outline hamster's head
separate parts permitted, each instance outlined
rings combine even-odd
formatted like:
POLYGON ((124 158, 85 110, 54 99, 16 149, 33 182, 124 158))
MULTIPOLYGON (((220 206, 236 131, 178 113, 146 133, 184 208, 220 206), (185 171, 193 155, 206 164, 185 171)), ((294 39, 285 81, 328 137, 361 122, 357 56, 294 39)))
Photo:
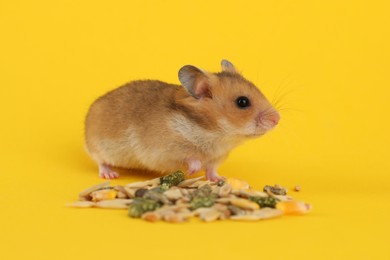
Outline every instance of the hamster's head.
POLYGON ((220 130, 226 135, 234 137, 256 137, 264 134, 275 127, 278 123, 280 119, 280 115, 256 86, 241 75, 230 62, 226 60, 221 61, 222 71, 218 73, 209 73, 191 65, 186 65, 179 70, 179 80, 191 96, 196 100, 195 104, 200 107, 199 111, 205 111, 205 116, 212 117, 211 124, 215 124, 215 127, 220 130))

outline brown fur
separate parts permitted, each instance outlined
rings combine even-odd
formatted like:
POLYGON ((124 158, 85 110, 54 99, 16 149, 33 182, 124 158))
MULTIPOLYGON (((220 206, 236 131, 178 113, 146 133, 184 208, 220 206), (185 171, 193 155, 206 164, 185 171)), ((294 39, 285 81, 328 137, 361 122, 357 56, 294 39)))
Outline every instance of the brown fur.
POLYGON ((250 82, 236 72, 231 63, 223 72, 213 74, 201 71, 194 67, 188 66, 180 76, 184 77, 185 87, 154 80, 134 81, 109 92, 96 100, 92 105, 87 115, 85 123, 85 133, 87 150, 98 163, 127 168, 144 168, 156 171, 167 172, 186 167, 187 161, 193 159, 200 160, 204 169, 214 169, 221 161, 225 159, 231 149, 249 137, 264 134, 268 129, 259 126, 259 119, 262 112, 278 114, 272 107, 261 92, 250 82), (252 105, 245 109, 237 108, 236 99, 240 96, 245 96, 249 98, 252 105))

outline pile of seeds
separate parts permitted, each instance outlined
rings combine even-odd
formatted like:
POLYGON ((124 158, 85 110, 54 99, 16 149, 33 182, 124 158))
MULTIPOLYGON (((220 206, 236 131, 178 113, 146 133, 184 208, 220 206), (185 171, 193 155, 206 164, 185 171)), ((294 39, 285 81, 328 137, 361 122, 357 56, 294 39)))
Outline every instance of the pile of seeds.
POLYGON ((119 209, 128 209, 128 215, 133 218, 140 218, 153 222, 161 220, 176 223, 186 221, 192 217, 197 217, 206 222, 229 219, 236 220, 247 220, 251 221, 272 218, 288 214, 305 214, 311 209, 310 205, 300 201, 296 201, 291 197, 287 195, 287 190, 279 185, 265 186, 262 192, 253 189, 244 181, 229 178, 224 181, 214 182, 202 179, 204 177, 185 179, 183 172, 179 171, 166 176, 142 182, 137 182, 122 186, 112 186, 107 182, 88 188, 79 194, 79 201, 74 202, 69 206, 86 208, 91 207, 119 209))

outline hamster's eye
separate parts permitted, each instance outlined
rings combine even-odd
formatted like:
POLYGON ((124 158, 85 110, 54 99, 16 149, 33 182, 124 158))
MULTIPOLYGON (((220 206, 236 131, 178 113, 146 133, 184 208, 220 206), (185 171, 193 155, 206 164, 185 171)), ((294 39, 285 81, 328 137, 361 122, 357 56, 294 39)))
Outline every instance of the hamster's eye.
POLYGON ((250 105, 250 101, 247 97, 243 96, 241 96, 236 99, 236 104, 240 109, 244 109, 250 106, 251 104, 250 105))

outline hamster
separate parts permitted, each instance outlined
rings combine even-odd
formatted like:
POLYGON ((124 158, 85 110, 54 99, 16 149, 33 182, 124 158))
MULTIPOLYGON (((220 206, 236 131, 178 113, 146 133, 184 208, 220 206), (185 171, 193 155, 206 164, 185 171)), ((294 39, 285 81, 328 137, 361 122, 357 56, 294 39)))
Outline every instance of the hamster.
POLYGON ((236 69, 233 64, 226 60, 221 61, 222 72, 211 73, 191 65, 183 66, 177 74, 182 85, 171 84, 155 80, 141 80, 131 82, 111 91, 97 99, 91 106, 87 114, 85 122, 85 131, 86 147, 89 154, 97 163, 99 167, 99 176, 106 179, 112 179, 120 176, 111 167, 148 170, 165 174, 181 169, 190 175, 204 170, 208 180, 215 181, 223 179, 217 172, 218 165, 225 160, 231 150, 244 141, 258 137, 275 127, 280 119, 280 115, 256 86, 241 75, 236 69))

